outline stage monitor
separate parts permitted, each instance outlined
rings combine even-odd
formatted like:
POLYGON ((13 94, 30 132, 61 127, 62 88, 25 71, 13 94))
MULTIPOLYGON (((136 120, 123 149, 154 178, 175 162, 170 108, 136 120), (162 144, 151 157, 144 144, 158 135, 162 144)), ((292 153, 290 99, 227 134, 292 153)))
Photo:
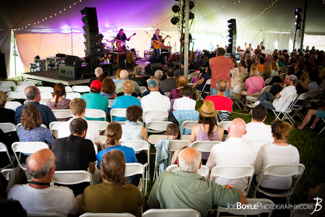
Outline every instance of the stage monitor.
POLYGON ((80 67, 82 63, 81 59, 79 57, 75 56, 67 56, 65 60, 65 65, 68 66, 76 66, 80 67))
POLYGON ((151 63, 149 64, 145 67, 145 70, 148 75, 149 74, 154 75, 155 71, 158 70, 162 70, 162 64, 160 63, 151 63))

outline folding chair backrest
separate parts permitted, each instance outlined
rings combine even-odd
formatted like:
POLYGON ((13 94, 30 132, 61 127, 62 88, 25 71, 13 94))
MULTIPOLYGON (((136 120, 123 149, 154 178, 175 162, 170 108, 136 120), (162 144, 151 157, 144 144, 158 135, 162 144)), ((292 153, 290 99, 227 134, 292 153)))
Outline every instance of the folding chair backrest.
POLYGON ((35 83, 33 82, 23 81, 21 81, 17 83, 17 86, 27 86, 25 87, 30 86, 35 86, 35 83))
POLYGON ((5 133, 16 131, 16 126, 14 124, 10 123, 0 123, 0 129, 5 133))
POLYGON ((11 159, 6 145, 1 142, 0 143, 0 152, 5 152, 7 155, 9 162, 9 164, 4 166, 1 168, 0 169, 6 168, 10 166, 14 167, 14 166, 11 159))
POLYGON ((184 129, 187 129, 192 130, 193 126, 199 123, 197 122, 199 121, 184 121, 182 124, 180 132, 180 133, 182 137, 184 129))
POLYGON ((285 104, 284 102, 281 107, 278 111, 282 112, 289 108, 289 109, 293 107, 291 106, 293 106, 296 99, 298 95, 299 94, 294 94, 287 96, 285 104))
POLYGON ((191 145, 190 141, 186 140, 173 140, 171 143, 169 148, 170 152, 176 152, 174 151, 178 150, 183 146, 189 146, 187 147, 191 146, 191 145))
POLYGON ((141 93, 145 92, 147 89, 145 86, 139 86, 140 88, 141 93))
POLYGON ((268 85, 272 80, 272 78, 269 78, 265 80, 265 84, 268 85))
POLYGON ((0 81, 0 87, 9 87, 16 86, 15 82, 11 81, 0 81))
MULTIPOLYGON (((203 165, 202 165, 200 169, 196 172, 199 174, 203 177, 207 178, 209 174, 209 168, 207 166, 203 165)), ((166 169, 166 171, 173 172, 179 171, 181 169, 177 166, 179 165, 173 164, 171 165, 169 165, 166 169)))
POLYGON ((247 140, 246 143, 253 148, 256 153, 257 153, 262 145, 270 143, 270 141, 264 140, 247 140))
POLYGON ((196 141, 192 143, 191 146, 192 147, 201 152, 210 152, 211 150, 214 146, 215 145, 221 143, 221 141, 196 141))
POLYGON ((152 121, 159 120, 167 120, 168 116, 168 113, 165 111, 146 111, 145 113, 144 111, 143 118, 147 120, 148 120, 148 119, 152 121))
POLYGON ((109 123, 110 122, 104 121, 97 121, 89 120, 89 123, 96 125, 99 131, 100 132, 105 131, 109 123))
POLYGON ((90 92, 90 87, 85 85, 75 85, 77 86, 72 86, 72 92, 76 92, 83 93, 90 92))
POLYGON ((228 129, 228 126, 229 128, 232 121, 223 121, 218 124, 220 128, 221 126, 224 130, 225 131, 229 130, 228 129))
POLYGON ((108 108, 111 108, 112 104, 114 100, 113 99, 109 99, 108 102, 108 108))
POLYGON ((72 88, 69 86, 65 86, 65 90, 67 94, 68 93, 72 92, 72 88))
POLYGON ((133 148, 135 152, 145 150, 149 151, 150 147, 149 143, 143 140, 120 140, 120 144, 125 146, 133 148))
POLYGON ((86 109, 85 115, 84 116, 88 118, 100 118, 104 119, 105 122, 106 120, 106 112, 102 110, 98 109, 86 109))
POLYGON ((4 108, 11 109, 15 111, 16 111, 17 107, 18 107, 23 104, 19 103, 21 102, 15 101, 7 101, 4 108))
POLYGON ((1 91, 5 93, 6 93, 12 90, 11 87, 4 87, 0 86, 0 91, 1 91))
POLYGON ((151 135, 148 137, 148 141, 149 143, 154 145, 158 143, 160 139, 161 140, 166 139, 167 137, 167 135, 151 135))
POLYGON ((166 121, 149 121, 146 125, 147 132, 154 133, 161 133, 166 131, 168 125, 173 123, 174 122, 166 121))
POLYGON ((66 96, 65 98, 68 99, 73 100, 71 99, 77 98, 81 98, 81 94, 76 92, 68 92, 67 91, 66 96))
POLYGON ((168 97, 170 96, 170 92, 164 92, 164 95, 168 97))
POLYGON ((40 95, 41 95, 41 99, 43 99, 47 100, 53 98, 53 96, 51 92, 41 92, 40 95))
POLYGON ((118 117, 122 117, 126 118, 126 108, 115 108, 110 111, 110 115, 111 121, 113 120, 113 116, 118 117))
POLYGON ((24 92, 25 90, 28 86, 15 86, 14 91, 17 92, 24 92))
POLYGON ((199 212, 195 210, 191 209, 150 209, 143 213, 142 217, 199 217, 201 216, 199 212))
POLYGON ((58 132, 59 130, 62 126, 63 125, 66 123, 62 121, 54 121, 49 124, 49 128, 56 139, 57 137, 58 139, 58 132))
POLYGON ((28 212, 27 216, 30 217, 65 217, 65 215, 59 213, 47 212, 28 212))
POLYGON ((85 213, 79 216, 82 217, 136 217, 132 214, 128 213, 87 213, 89 212, 85 213))
POLYGON ((272 86, 271 85, 267 85, 269 86, 265 86, 262 90, 261 93, 268 91, 270 91, 270 90, 272 86))
POLYGON ((38 87, 38 88, 41 93, 44 92, 48 92, 53 93, 53 88, 48 86, 42 86, 38 87))
POLYGON ((265 175, 269 175, 279 177, 288 177, 298 175, 302 175, 305 169, 305 166, 302 164, 270 164, 263 169, 263 174, 265 175))
POLYGON ((78 184, 84 182, 91 182, 91 175, 89 172, 82 170, 70 170, 68 171, 55 171, 52 177, 52 182, 57 184, 66 185, 73 185, 78 184))
POLYGON ((73 117, 73 115, 70 109, 53 109, 52 111, 54 115, 57 119, 69 118, 73 117))
POLYGON ((139 163, 126 163, 125 176, 126 177, 133 176, 139 174, 143 175, 145 171, 145 166, 144 168, 143 164, 139 163))
POLYGON ((7 93, 8 98, 17 99, 27 99, 27 98, 24 92, 13 92, 11 91, 7 93))
POLYGON ((244 84, 237 84, 233 89, 232 93, 233 92, 239 94, 240 94, 242 90, 244 90, 246 85, 244 84))

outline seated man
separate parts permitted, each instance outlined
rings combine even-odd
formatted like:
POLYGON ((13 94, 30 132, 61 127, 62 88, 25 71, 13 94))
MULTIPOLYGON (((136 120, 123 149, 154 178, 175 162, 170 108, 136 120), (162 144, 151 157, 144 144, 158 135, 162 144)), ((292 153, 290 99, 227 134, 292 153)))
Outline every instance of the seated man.
POLYGON ((257 99, 257 100, 254 104, 255 106, 259 104, 261 104, 267 108, 267 109, 274 110, 274 109, 278 110, 282 108, 282 106, 287 107, 289 106, 290 102, 289 102, 285 105, 287 97, 289 96, 297 93, 295 86, 295 85, 297 81, 297 77, 294 75, 287 75, 285 78, 285 83, 286 87, 282 89, 279 93, 274 96, 273 94, 268 91, 263 92, 257 99))
POLYGON ((252 109, 251 114, 252 118, 250 123, 246 124, 246 128, 247 134, 243 135, 243 139, 246 141, 252 141, 257 140, 269 142, 273 142, 274 139, 273 139, 271 131, 271 126, 263 123, 265 120, 267 115, 267 111, 265 107, 263 105, 259 105, 252 109))
POLYGON ((147 83, 145 79, 141 77, 143 76, 141 76, 142 74, 142 70, 140 66, 136 66, 135 68, 134 75, 131 80, 135 81, 139 86, 143 86, 147 87, 147 83))
POLYGON ((168 68, 167 74, 166 72, 167 78, 165 80, 161 81, 160 86, 160 90, 163 92, 171 92, 171 90, 177 88, 176 83, 176 79, 174 74, 174 70, 171 66, 170 68, 168 68))
MULTIPOLYGON (((52 111, 48 106, 40 104, 41 97, 40 92, 38 88, 34 86, 30 86, 25 89, 25 94, 27 98, 28 102, 26 103, 31 103, 35 105, 40 112, 42 120, 42 123, 49 127, 49 125, 52 121, 56 121, 57 120, 52 111)), ((20 105, 22 106, 17 107, 15 115, 16 122, 17 124, 20 123, 20 118, 24 105, 20 105)))
MULTIPOLYGON (((220 165, 250 165, 254 167, 256 156, 255 151, 241 138, 246 132, 246 125, 244 121, 239 118, 235 118, 232 122, 228 128, 229 136, 228 140, 217 145, 212 148, 206 165, 211 169, 215 166, 220 165)), ((231 185, 240 190, 243 191, 247 188, 248 178, 234 179, 227 179, 218 177, 213 180, 217 183, 221 185, 231 185)))
POLYGON ((208 100, 213 102, 216 110, 219 111, 229 111, 231 114, 232 110, 233 101, 229 98, 225 96, 225 91, 228 90, 229 86, 229 85, 228 81, 224 79, 219 79, 221 80, 218 80, 216 85, 217 89, 217 95, 211 96, 207 96, 204 101, 208 100))
MULTIPOLYGON (((8 199, 18 200, 27 211, 28 212, 52 212, 59 213, 66 216, 69 214, 76 214, 78 210, 78 205, 72 191, 68 188, 54 185, 50 185, 53 173, 55 172, 55 157, 52 151, 48 149, 42 149, 27 157, 27 171, 32 177, 32 181, 27 184, 20 183, 11 187, 8 193, 8 199)), ((21 168, 15 168, 12 172, 11 177, 20 178, 27 180, 25 173, 21 168)), ((16 181, 11 179, 9 183, 16 183, 16 181)))
POLYGON ((188 147, 179 152, 177 164, 181 170, 174 173, 170 172, 162 172, 154 184, 148 199, 148 204, 149 208, 173 209, 188 208, 194 209, 201 213, 201 216, 207 216, 209 210, 213 208, 213 206, 220 205, 225 207, 229 204, 235 204, 239 202, 243 204, 247 204, 247 200, 241 191, 238 190, 231 187, 225 187, 217 184, 210 180, 201 177, 197 172, 201 166, 201 153, 192 147, 188 147))
POLYGON ((96 77, 95 78, 91 78, 89 84, 90 86, 91 84, 94 80, 99 80, 97 81, 103 82, 103 81, 106 77, 107 76, 103 73, 103 69, 101 67, 97 67, 96 69, 95 67, 95 73, 94 73, 96 77))

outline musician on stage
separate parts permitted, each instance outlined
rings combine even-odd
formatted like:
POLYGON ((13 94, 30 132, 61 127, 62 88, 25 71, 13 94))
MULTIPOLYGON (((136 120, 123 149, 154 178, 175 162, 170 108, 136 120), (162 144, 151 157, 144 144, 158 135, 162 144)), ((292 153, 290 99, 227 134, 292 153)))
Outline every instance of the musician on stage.
POLYGON ((100 41, 99 42, 100 49, 101 57, 104 57, 106 52, 105 48, 106 44, 101 41, 105 38, 104 37, 102 34, 99 34, 100 41))
POLYGON ((127 38, 125 34, 123 29, 120 29, 115 39, 116 41, 116 42, 118 49, 123 49, 124 51, 126 50, 125 41, 129 41, 130 39, 131 38, 127 38))
POLYGON ((157 60, 158 62, 161 52, 160 46, 162 45, 164 41, 162 40, 162 36, 160 34, 160 29, 156 29, 155 33, 152 38, 151 41, 154 49, 155 55, 156 62, 157 60), (157 50, 157 46, 155 49, 154 45, 155 41, 158 44, 160 44, 159 48, 157 50))

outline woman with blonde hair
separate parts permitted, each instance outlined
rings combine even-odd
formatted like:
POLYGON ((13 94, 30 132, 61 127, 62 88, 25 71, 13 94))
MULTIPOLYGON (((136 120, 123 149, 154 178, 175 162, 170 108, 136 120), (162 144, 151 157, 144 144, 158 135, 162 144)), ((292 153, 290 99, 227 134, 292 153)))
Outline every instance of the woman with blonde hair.
POLYGON ((265 80, 269 78, 271 78, 272 71, 271 64, 269 63, 265 63, 264 66, 264 71, 262 75, 261 75, 263 78, 265 80))
POLYGON ((183 87, 187 85, 188 81, 187 80, 184 76, 179 76, 176 80, 176 84, 177 88, 176 88, 172 90, 171 89, 170 96, 170 100, 180 98, 182 97, 180 93, 180 91, 183 87))
POLYGON ((278 63, 276 61, 272 61, 271 63, 271 67, 272 71, 271 76, 272 78, 276 76, 279 76, 279 70, 278 63))
POLYGON ((258 75, 258 70, 256 66, 254 65, 252 65, 250 71, 249 79, 248 77, 245 82, 246 86, 247 95, 246 100, 246 104, 248 103, 247 96, 249 100, 250 97, 258 97, 265 86, 265 83, 262 77, 258 75))
POLYGON ((71 108, 69 106, 70 100, 65 98, 66 94, 65 87, 62 83, 58 83, 54 86, 53 91, 53 98, 51 99, 47 102, 47 106, 51 108, 52 109, 67 109, 71 108))
MULTIPOLYGON (((271 164, 295 164, 299 163, 299 153, 296 147, 288 143, 289 136, 292 129, 292 126, 288 123, 280 120, 276 120, 272 123, 271 128, 272 134, 274 139, 273 143, 266 144, 261 146, 258 152, 255 164, 255 170, 256 180, 259 180, 261 171, 267 166, 271 164)), ((292 177, 278 177, 267 175, 269 176, 264 176, 263 182, 261 183, 260 188, 268 192, 278 193, 282 193, 291 188, 292 177)))
POLYGON ((39 111, 35 105, 31 103, 27 103, 24 107, 21 114, 21 125, 18 129, 17 135, 18 135, 20 143, 21 142, 45 142, 49 144, 49 146, 51 146, 54 140, 54 138, 51 133, 50 129, 41 127, 42 122, 41 117, 41 115, 39 111))
POLYGON ((300 77, 300 82, 296 87, 297 93, 300 94, 307 92, 308 92, 308 86, 310 82, 309 76, 308 73, 304 72, 306 73, 303 73, 300 77))

